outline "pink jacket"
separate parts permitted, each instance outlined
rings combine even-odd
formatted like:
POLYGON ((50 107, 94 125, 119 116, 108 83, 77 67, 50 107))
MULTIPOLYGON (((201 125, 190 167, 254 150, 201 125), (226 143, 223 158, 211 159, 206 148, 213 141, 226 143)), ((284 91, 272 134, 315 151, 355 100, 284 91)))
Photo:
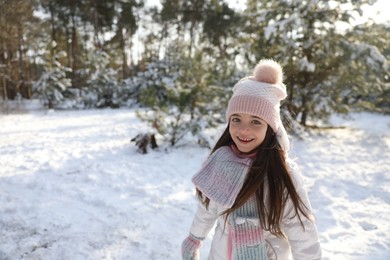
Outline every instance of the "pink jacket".
MULTIPOLYGON (((286 238, 280 238, 266 231, 264 233, 266 243, 267 255, 269 260, 286 260, 290 259, 301 260, 308 260, 321 259, 321 250, 317 230, 315 224, 308 220, 304 220, 305 231, 303 230, 299 221, 295 214, 292 202, 288 201, 283 215, 282 224, 282 228, 285 234, 286 238)), ((225 260, 230 259, 229 252, 229 223, 224 226, 225 218, 220 214, 227 210, 211 200, 209 206, 208 211, 200 202, 191 227, 190 233, 197 237, 206 237, 217 222, 208 258, 208 260, 225 260)), ((299 170, 293 162, 289 161, 289 163, 296 189, 303 202, 311 209, 309 200, 305 189, 304 189, 302 177, 299 170)))

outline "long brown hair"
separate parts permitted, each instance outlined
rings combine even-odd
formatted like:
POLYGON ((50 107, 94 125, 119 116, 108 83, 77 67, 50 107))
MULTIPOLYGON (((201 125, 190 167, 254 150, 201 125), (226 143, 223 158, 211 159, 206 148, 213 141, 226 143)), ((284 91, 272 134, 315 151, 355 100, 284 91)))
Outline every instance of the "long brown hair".
MULTIPOLYGON (((310 219, 307 211, 308 209, 301 199, 294 186, 286 161, 285 154, 281 148, 271 127, 268 126, 265 138, 261 144, 256 150, 256 156, 250 168, 243 186, 231 208, 225 211, 227 220, 228 215, 248 201, 251 196, 255 194, 259 214, 263 228, 279 237, 283 237, 284 235, 281 229, 281 222, 284 208, 289 197, 290 198, 300 222, 303 228, 303 223, 301 218, 301 214, 306 218, 310 219), (267 184, 269 193, 267 201, 265 201, 264 189, 267 184)), ((222 146, 226 146, 234 144, 229 132, 229 125, 227 127, 216 144, 211 153, 213 153, 222 146)), ((205 206, 208 207, 210 199, 202 195, 201 191, 197 189, 197 195, 205 206)))

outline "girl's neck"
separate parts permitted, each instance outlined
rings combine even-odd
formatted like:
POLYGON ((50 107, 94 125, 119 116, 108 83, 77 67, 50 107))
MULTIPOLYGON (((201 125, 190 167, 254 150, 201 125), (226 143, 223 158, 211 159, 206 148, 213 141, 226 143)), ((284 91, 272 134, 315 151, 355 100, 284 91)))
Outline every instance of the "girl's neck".
POLYGON ((256 155, 256 151, 254 151, 246 153, 239 151, 239 150, 235 144, 234 143, 230 145, 230 146, 232 150, 238 157, 243 158, 249 158, 254 159, 256 155))

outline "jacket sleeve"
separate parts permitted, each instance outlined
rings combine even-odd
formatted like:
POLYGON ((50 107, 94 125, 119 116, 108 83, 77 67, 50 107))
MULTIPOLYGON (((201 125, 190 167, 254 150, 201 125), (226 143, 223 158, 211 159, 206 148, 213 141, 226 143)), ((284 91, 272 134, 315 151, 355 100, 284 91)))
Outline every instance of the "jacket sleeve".
POLYGON ((309 219, 303 216, 301 218, 304 226, 302 226, 296 213, 291 200, 288 200, 285 208, 282 222, 283 228, 290 245, 293 258, 297 260, 308 260, 321 259, 321 249, 317 229, 315 225, 314 218, 308 196, 303 184, 303 180, 298 166, 294 163, 290 162, 290 169, 296 190, 301 199, 306 206, 308 210, 309 219))
POLYGON ((200 202, 198 204, 198 208, 197 210, 190 229, 190 233, 196 237, 203 238, 205 238, 210 231, 213 227, 218 217, 218 209, 216 204, 211 201, 210 201, 208 209, 200 202))

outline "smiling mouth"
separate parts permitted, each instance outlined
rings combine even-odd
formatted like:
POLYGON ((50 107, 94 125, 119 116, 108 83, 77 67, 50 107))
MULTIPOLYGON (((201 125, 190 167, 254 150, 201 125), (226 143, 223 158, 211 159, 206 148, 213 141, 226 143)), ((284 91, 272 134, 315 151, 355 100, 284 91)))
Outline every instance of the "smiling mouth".
POLYGON ((238 140, 242 142, 247 143, 255 139, 251 138, 253 139, 250 139, 238 137, 237 138, 238 140))

